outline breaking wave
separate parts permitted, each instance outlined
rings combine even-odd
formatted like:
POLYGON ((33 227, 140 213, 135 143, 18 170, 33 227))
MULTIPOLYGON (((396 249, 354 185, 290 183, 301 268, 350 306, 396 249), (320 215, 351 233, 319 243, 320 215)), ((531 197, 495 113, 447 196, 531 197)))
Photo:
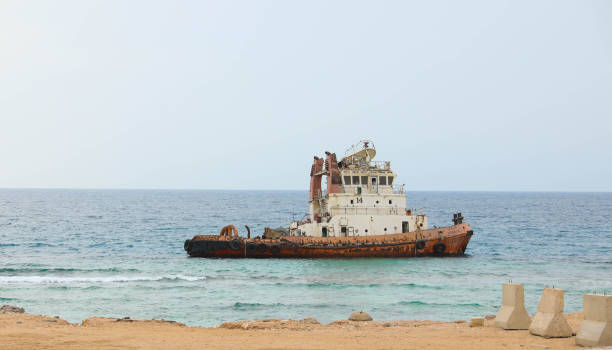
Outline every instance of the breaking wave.
POLYGON ((192 281, 205 280, 205 277, 199 277, 179 275, 175 275, 171 276, 160 276, 156 277, 142 276, 107 276, 85 277, 66 277, 44 276, 0 276, 0 283, 21 283, 44 284, 51 284, 56 283, 60 284, 65 283, 105 283, 128 282, 151 281, 192 281))
POLYGON ((66 273, 83 272, 87 273, 98 272, 106 273, 127 272, 131 273, 140 271, 137 269, 130 269, 108 268, 89 269, 67 268, 0 268, 0 273, 18 274, 37 273, 66 273))
POLYGON ((333 307, 346 307, 349 305, 342 304, 320 303, 289 304, 281 303, 257 303, 235 302, 231 307, 232 309, 243 310, 264 310, 287 309, 303 308, 314 309, 319 309, 333 307))
POLYGON ((437 303, 425 302, 417 300, 413 300, 415 301, 400 301, 396 303, 393 305, 410 306, 408 305, 415 306, 423 306, 444 307, 479 307, 483 306, 483 305, 476 303, 437 303))

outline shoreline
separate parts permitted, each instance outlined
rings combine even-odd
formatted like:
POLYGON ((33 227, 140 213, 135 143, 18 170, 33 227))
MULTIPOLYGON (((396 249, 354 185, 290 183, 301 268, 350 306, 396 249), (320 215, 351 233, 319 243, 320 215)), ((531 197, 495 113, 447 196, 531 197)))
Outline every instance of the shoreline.
MULTIPOLYGON (((453 322, 404 320, 392 321, 360 321, 338 320, 325 325, 312 318, 302 320, 276 319, 226 322, 216 327, 189 326, 176 321, 122 318, 89 317, 80 323, 70 323, 60 318, 24 313, 0 314, 0 349, 115 349, 120 348, 143 349, 348 349, 559 349, 576 349, 575 337, 548 339, 532 335, 526 330, 507 331, 493 327, 494 318, 486 319, 483 327, 471 327, 470 323, 462 320, 453 322)), ((579 328, 583 318, 582 313, 573 313, 565 315, 575 333, 579 328)))

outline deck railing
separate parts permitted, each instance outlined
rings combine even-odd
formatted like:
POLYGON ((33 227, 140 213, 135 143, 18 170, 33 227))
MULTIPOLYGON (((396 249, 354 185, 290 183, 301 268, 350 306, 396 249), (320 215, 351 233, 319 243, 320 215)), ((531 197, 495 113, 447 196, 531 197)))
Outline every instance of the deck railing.
POLYGON ((343 208, 330 208, 331 215, 405 215, 405 208, 394 207, 388 208, 390 207, 345 207, 343 208))
POLYGON ((370 168, 385 170, 390 170, 390 161, 370 161, 370 165, 369 163, 370 168))
POLYGON ((403 194, 404 192, 404 184, 400 184, 402 185, 393 185, 393 193, 396 194, 403 194))

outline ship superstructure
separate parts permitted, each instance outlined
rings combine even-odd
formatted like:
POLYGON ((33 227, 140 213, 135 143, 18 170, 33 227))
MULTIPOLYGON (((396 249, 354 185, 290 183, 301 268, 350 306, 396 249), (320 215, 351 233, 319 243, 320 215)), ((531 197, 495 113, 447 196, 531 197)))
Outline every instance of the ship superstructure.
POLYGON ((390 161, 374 161, 376 150, 372 141, 364 140, 350 148, 339 162, 335 153, 326 152, 325 158, 314 157, 310 177, 309 214, 307 220, 292 222, 289 228, 290 235, 295 236, 328 237, 368 236, 410 232, 427 227, 427 217, 423 214, 417 214, 412 210, 406 208, 406 198, 403 185, 395 185, 397 174, 391 170, 390 161), (322 177, 326 177, 326 190, 322 191, 322 177))

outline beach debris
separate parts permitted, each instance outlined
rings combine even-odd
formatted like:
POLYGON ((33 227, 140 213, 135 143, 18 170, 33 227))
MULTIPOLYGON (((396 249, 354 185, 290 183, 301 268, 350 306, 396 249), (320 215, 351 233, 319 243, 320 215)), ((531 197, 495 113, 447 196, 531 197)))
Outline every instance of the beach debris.
POLYGON ((23 313, 25 312, 24 308, 8 305, 2 305, 0 308, 0 314, 19 313, 23 313))
POLYGON ((454 323, 467 323, 467 321, 465 320, 455 320, 454 323))
POLYGON ((541 336, 546 338, 567 337, 572 336, 572 329, 569 325, 563 314, 564 306, 564 291, 560 289, 548 288, 544 288, 541 299, 538 306, 538 310, 531 323, 529 330, 530 334, 541 336))
POLYGON ((549 347, 548 346, 533 344, 531 345, 530 346, 530 347, 540 349, 549 349, 549 347))
POLYGON ((397 325, 396 323, 390 322, 386 322, 381 325, 384 327, 396 327, 397 325))
POLYGON ((482 317, 473 317, 472 319, 471 317, 470 327, 483 327, 484 325, 484 318, 482 317))
POLYGON ((576 336, 576 345, 593 347, 594 346, 612 346, 612 296, 589 294, 583 295, 584 311, 584 319, 576 336))
POLYGON ((489 315, 485 315, 485 320, 492 320, 496 318, 496 315, 488 314, 489 315))
POLYGON ((524 305, 524 286, 521 284, 503 283, 502 288, 502 305, 495 319, 495 327, 511 330, 516 330, 529 329, 531 322, 531 318, 527 312, 524 305))
POLYGON ((352 321, 371 321, 373 320, 371 316, 368 313, 361 311, 357 312, 355 312, 350 315, 349 320, 352 321))

